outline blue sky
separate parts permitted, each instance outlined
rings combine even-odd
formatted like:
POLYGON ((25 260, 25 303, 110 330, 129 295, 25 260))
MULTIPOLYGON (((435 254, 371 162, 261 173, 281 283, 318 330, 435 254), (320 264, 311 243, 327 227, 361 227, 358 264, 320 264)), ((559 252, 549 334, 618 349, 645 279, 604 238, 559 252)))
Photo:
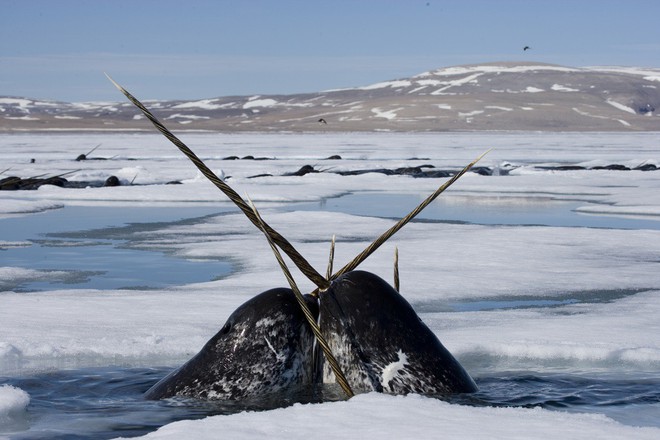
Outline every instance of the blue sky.
POLYGON ((105 71, 142 99, 194 99, 220 96, 309 92, 363 85, 412 75, 444 66, 500 61, 535 61, 574 66, 613 65, 660 67, 660 1, 654 0, 500 0, 389 0, 316 1, 258 0, 222 1, 168 0, 0 0, 0 96, 18 96, 69 101, 122 100, 104 75, 105 71), (522 52, 526 44, 532 49, 522 52))

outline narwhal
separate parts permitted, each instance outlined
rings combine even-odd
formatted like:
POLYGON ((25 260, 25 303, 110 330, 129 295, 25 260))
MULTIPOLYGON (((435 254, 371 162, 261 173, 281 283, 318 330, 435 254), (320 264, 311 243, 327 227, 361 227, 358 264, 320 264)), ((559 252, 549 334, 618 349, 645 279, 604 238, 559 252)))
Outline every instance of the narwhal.
POLYGON ((180 396, 205 399, 240 400, 281 393, 290 394, 317 386, 321 382, 337 382, 349 398, 355 393, 375 391, 396 394, 414 393, 443 396, 476 391, 478 387, 468 373, 421 320, 412 307, 398 291, 376 275, 355 268, 472 167, 483 155, 473 161, 443 184, 412 211, 380 236, 350 262, 333 274, 331 257, 326 276, 321 275, 286 239, 263 220, 254 206, 241 198, 228 184, 218 177, 180 140, 167 129, 146 107, 125 89, 108 77, 113 83, 153 124, 164 136, 178 147, 212 183, 216 185, 265 235, 291 287, 272 289, 253 297, 235 311, 216 335, 189 361, 165 377, 146 392, 145 398, 158 399, 180 396), (278 250, 285 253, 305 276, 317 286, 317 290, 307 295, 301 294, 278 250))

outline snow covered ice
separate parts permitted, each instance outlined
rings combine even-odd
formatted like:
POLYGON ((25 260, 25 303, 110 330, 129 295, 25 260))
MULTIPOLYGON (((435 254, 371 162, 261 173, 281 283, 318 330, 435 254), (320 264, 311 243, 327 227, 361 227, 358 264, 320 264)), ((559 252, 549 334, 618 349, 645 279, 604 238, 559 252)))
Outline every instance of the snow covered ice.
POLYGON ((372 394, 356 396, 349 401, 309 405, 296 404, 292 407, 259 413, 242 413, 230 416, 218 416, 199 421, 184 421, 173 423, 143 438, 150 439, 171 439, 190 438, 192 433, 197 438, 217 438, 219 433, 228 438, 239 439, 270 438, 283 440, 293 438, 354 438, 358 436, 371 439, 390 438, 429 438, 478 439, 491 438, 508 439, 552 438, 591 439, 595 438, 612 439, 622 438, 655 439, 659 429, 626 427, 599 415, 568 414, 537 409, 507 408, 470 408, 416 395, 406 397, 372 394))
MULTIPOLYGON (((574 164, 582 166, 660 164, 658 133, 448 133, 219 134, 191 132, 178 134, 216 173, 225 172, 230 185, 241 195, 249 194, 267 221, 291 242, 320 271, 325 269, 331 236, 337 234, 335 266, 339 268, 446 179, 417 179, 373 173, 343 177, 330 171, 401 167, 429 163, 438 168, 459 169, 487 149, 494 148, 478 165, 501 170, 501 175, 466 174, 420 216, 428 221, 410 223, 361 266, 391 282, 393 246, 399 246, 402 293, 442 342, 475 378, 501 374, 563 374, 657 381, 660 375, 660 171, 575 170, 559 171, 535 167, 574 164), (329 209, 336 198, 355 192, 407 200, 410 206, 367 206, 361 215, 329 209), (498 220, 503 213, 563 211, 574 217, 523 222, 498 220), (439 222, 432 216, 468 208, 482 219, 439 222), (330 172, 283 177, 306 163, 330 172), (231 155, 265 157, 273 160, 221 160, 231 155), (584 227, 598 219, 615 227, 584 227), (322 160, 338 154, 342 160, 322 160), (273 177, 248 178, 263 173, 273 177)), ((239 305, 262 290, 287 285, 263 236, 163 136, 143 133, 47 134, 0 134, 4 175, 54 175, 78 169, 66 179, 84 181, 118 176, 123 187, 68 189, 47 185, 33 191, 0 191, 0 221, 37 216, 74 206, 112 208, 119 214, 137 207, 173 207, 185 212, 212 207, 222 213, 182 224, 162 222, 149 231, 130 231, 135 247, 171 253, 179 259, 232 261, 233 273, 220 279, 153 289, 90 289, 62 283, 70 272, 15 266, 5 260, 10 250, 33 247, 41 230, 19 237, 0 236, 0 377, 17 377, 35 372, 99 366, 178 366, 199 350, 239 305), (50 282, 48 289, 26 292, 19 287, 29 281, 50 282), (92 156, 108 158, 75 163, 75 157, 102 143, 92 156), (177 179, 182 185, 164 185, 177 179)), ((660 401, 642 406, 637 414, 590 409, 588 414, 538 408, 473 406, 423 397, 368 394, 343 402, 329 402, 175 422, 149 434, 145 438, 216 438, 219 431, 229 438, 288 438, 355 436, 371 439, 384 437, 507 438, 660 438, 660 401)), ((29 428, 30 398, 24 390, 0 384, 0 433, 29 428)), ((293 273, 302 290, 314 288, 298 271, 293 273)))
POLYGON ((7 427, 13 430, 18 430, 25 429, 27 425, 27 413, 26 409, 30 401, 29 395, 24 391, 15 387, 7 385, 0 385, 0 427, 7 427))

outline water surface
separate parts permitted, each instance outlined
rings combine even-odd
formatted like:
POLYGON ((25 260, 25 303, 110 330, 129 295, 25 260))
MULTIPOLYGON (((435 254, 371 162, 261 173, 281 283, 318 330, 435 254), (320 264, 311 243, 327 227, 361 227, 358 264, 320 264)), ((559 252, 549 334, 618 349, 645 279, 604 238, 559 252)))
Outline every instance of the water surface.
POLYGON ((67 288, 72 289, 153 289, 217 279, 230 273, 232 269, 230 262, 214 260, 190 260, 179 258, 166 251, 143 250, 137 245, 136 234, 157 230, 169 224, 183 224, 202 221, 205 215, 216 215, 229 210, 224 208, 196 208, 189 210, 179 208, 101 207, 81 207, 73 206, 19 217, 0 219, 0 241, 25 242, 25 246, 15 246, 0 251, 2 266, 28 268, 46 272, 61 271, 66 273, 43 280, 24 280, 0 282, 0 290, 35 291, 67 288))
MULTIPOLYGON (((292 405, 292 400, 281 400, 254 405, 231 402, 183 401, 172 400, 150 401, 143 399, 142 394, 171 370, 167 368, 138 368, 104 367, 43 373, 19 378, 0 378, 1 382, 21 388, 30 394, 31 401, 24 424, 25 431, 12 434, 13 439, 66 439, 85 438, 104 439, 143 435, 171 422, 184 419, 200 419, 211 415, 232 414, 247 410, 264 410, 292 405)), ((480 390, 475 394, 453 396, 449 400, 456 403, 474 406, 500 406, 539 407, 553 410, 601 413, 628 425, 660 427, 660 420, 657 416, 660 405, 660 376, 641 379, 596 377, 564 374, 537 374, 526 372, 522 374, 510 373, 475 377, 480 390)), ((302 397, 303 402, 337 401, 337 395, 330 392, 330 398, 302 397)))
MULTIPOLYGON (((38 280, 0 283, 0 290, 33 291, 63 288, 126 289, 153 289, 213 280, 230 274, 233 269, 229 261, 207 260, 187 260, 175 257, 165 249, 158 251, 142 249, 134 238, 138 233, 153 232, 169 225, 198 224, 207 216, 238 211, 233 207, 189 207, 171 208, 149 207, 86 207, 72 206, 19 217, 0 219, 0 241, 23 242, 28 244, 1 250, 2 266, 28 268, 43 271, 63 271, 67 273, 42 281, 38 280)), ((579 214, 574 210, 587 202, 559 201, 548 198, 499 198, 487 201, 472 197, 444 198, 440 197, 425 209, 414 221, 493 225, 580 227, 623 229, 660 229, 660 217, 630 218, 617 216, 579 214)), ((306 210, 338 212, 356 215, 398 219, 404 216, 422 201, 424 197, 386 193, 356 193, 317 202, 294 203, 277 208, 282 211, 306 210)))

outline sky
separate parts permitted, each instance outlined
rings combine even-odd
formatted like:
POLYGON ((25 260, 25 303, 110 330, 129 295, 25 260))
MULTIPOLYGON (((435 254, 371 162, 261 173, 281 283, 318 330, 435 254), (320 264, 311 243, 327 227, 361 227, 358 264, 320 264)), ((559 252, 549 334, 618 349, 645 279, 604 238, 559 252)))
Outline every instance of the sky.
POLYGON ((382 81, 406 77, 441 67, 499 61, 528 61, 552 63, 576 67, 602 65, 660 67, 660 2, 653 0, 600 0, 596 1, 542 0, 379 0, 240 0, 158 0, 0 0, 0 95, 76 102, 87 101, 120 101, 121 97, 104 76, 104 71, 142 99, 195 99, 240 95, 300 93, 366 85, 382 81))

